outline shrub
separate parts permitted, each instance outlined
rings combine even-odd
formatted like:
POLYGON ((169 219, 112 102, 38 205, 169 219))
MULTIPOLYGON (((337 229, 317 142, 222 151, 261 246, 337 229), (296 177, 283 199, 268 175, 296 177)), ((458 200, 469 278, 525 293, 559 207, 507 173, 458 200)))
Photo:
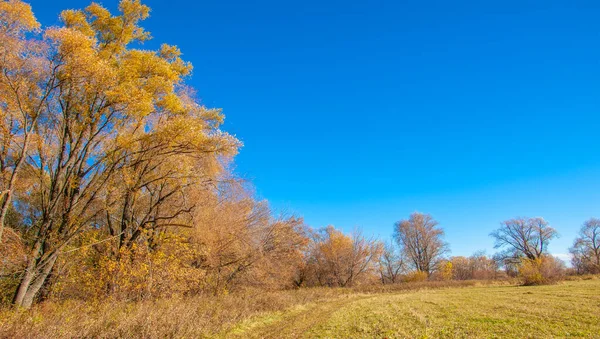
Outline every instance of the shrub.
POLYGON ((523 285, 539 285, 552 283, 564 277, 565 273, 565 266, 563 262, 549 255, 534 259, 522 259, 519 268, 519 275, 523 280, 523 285))
POLYGON ((426 281, 428 278, 428 274, 425 272, 417 270, 409 273, 404 277, 404 281, 407 282, 419 282, 426 281))

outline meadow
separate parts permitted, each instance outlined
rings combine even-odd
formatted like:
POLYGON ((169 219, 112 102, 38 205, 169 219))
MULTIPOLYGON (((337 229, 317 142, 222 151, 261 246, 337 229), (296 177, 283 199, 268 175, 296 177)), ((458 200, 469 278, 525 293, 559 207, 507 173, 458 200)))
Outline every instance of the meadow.
POLYGON ((318 288, 271 292, 250 291, 230 296, 167 299, 149 302, 103 302, 95 304, 79 302, 43 303, 28 310, 18 311, 6 309, 1 314, 0 337, 44 338, 91 337, 111 338, 117 337, 171 338, 191 337, 219 338, 562 338, 567 337, 600 338, 600 279, 593 277, 586 280, 566 281, 544 286, 519 286, 509 282, 442 282, 406 283, 375 289, 371 288, 337 289, 318 288))
MULTIPOLYGON (((439 88, 458 88, 448 101, 438 97, 427 79, 417 74, 405 95, 390 94, 390 102, 376 110, 381 95, 397 89, 387 79, 372 80, 401 64, 394 57, 386 72, 375 71, 361 61, 352 68, 331 58, 340 74, 352 74, 352 81, 337 80, 325 89, 314 85, 322 72, 309 61, 307 50, 316 57, 328 56, 305 46, 304 27, 315 27, 313 17, 305 17, 305 25, 286 20, 260 20, 240 26, 239 33, 272 21, 280 21, 303 33, 297 44, 284 33, 285 44, 271 42, 272 33, 286 26, 259 33, 270 40, 242 43, 238 35, 217 45, 258 47, 257 54, 232 53, 228 46, 221 55, 201 38, 230 30, 237 16, 217 20, 225 29, 210 26, 210 35, 196 27, 187 38, 174 29, 181 16, 168 18, 164 10, 154 11, 142 0, 119 0, 106 7, 96 2, 79 9, 64 1, 37 1, 35 11, 26 0, 0 0, 0 338, 490 338, 600 337, 600 219, 591 216, 597 211, 589 181, 577 175, 572 178, 582 191, 564 181, 548 182, 543 200, 537 183, 530 187, 512 185, 562 173, 573 175, 599 157, 591 142, 596 131, 564 126, 560 118, 555 131, 540 125, 540 117, 551 116, 529 104, 531 98, 561 97, 545 93, 524 96, 528 102, 511 101, 505 90, 492 90, 499 102, 532 111, 530 126, 521 111, 485 113, 495 102, 470 104, 486 94, 463 96, 468 78, 454 73, 457 81, 439 88), (276 71, 282 78, 262 88, 257 80, 270 78, 267 73, 246 73, 242 82, 232 79, 214 83, 216 92, 205 91, 217 78, 204 77, 203 69, 223 70, 223 76, 257 68, 261 59, 269 66, 288 65, 292 74, 303 74, 301 64, 311 65, 303 77, 310 81, 298 88, 285 68, 276 71), (251 62, 219 67, 187 50, 199 46, 216 60, 251 62), (239 98, 210 96, 234 87, 219 84, 241 84, 239 98), (148 29, 159 29, 156 36, 176 40, 186 49, 158 41, 146 44, 153 34, 148 29), (299 46, 298 54, 263 50, 267 46, 299 46), (473 115, 455 115, 465 106, 445 107, 464 97, 473 115), (334 92, 348 83, 366 84, 363 90, 334 92), (563 167, 577 159, 572 150, 588 149, 596 153, 579 155, 584 162, 563 167), (252 150, 244 162, 236 161, 246 141, 252 150), (443 109, 413 110, 429 103, 444 103, 443 109), (545 158, 558 167, 536 173, 545 158), (424 96, 412 91, 413 82, 422 82, 424 96), (301 205, 309 208, 306 221, 296 210, 301 205), (563 131, 574 131, 591 139, 576 139, 563 131), (302 56, 301 62, 285 59, 285 54, 302 56), (375 82, 387 86, 368 95, 375 82), (541 132, 561 144, 548 145, 541 132), (201 82, 192 79, 193 60, 201 82), (234 124, 232 130, 225 124, 225 112, 234 124), (302 94, 292 101, 284 92, 302 94), (248 179, 256 174, 261 188, 248 179), (311 88, 319 97, 304 97, 311 88), (543 148, 551 151, 545 157, 536 150, 543 148), (557 151, 568 150, 561 162, 557 151), (207 106, 205 103, 223 104, 224 108, 207 106)), ((194 7, 205 2, 187 2, 185 7, 169 5, 182 14, 197 12, 190 23, 199 24, 211 15, 194 7)), ((464 69, 462 63, 449 68, 446 57, 421 69, 464 69)), ((312 46, 355 45, 355 42, 338 44, 338 36, 312 46)), ((555 73, 559 65, 523 80, 540 79, 555 73)), ((573 65, 579 65, 592 42, 576 54, 573 65)), ((271 10, 250 4, 274 18, 284 18, 271 10)), ((483 69, 470 82, 481 88, 483 69)), ((580 79, 559 79, 557 85, 580 83, 580 79)), ((489 38, 465 50, 469 57, 489 38)), ((394 55, 364 47, 372 56, 394 55)), ((345 36, 361 37, 326 22, 345 36)), ((370 26, 352 18, 349 28, 370 26)), ((494 58, 488 70, 503 69, 494 58)), ((257 19, 243 8, 240 18, 257 19)), ((511 76, 505 89, 521 83, 511 76)), ((561 51, 571 51, 572 38, 561 51)), ((581 90, 571 100, 580 104, 581 90)), ((542 52, 534 64, 552 53, 542 52)), ((330 36, 320 29, 315 37, 330 36)), ((555 41, 557 34, 550 34, 547 41, 555 41)))

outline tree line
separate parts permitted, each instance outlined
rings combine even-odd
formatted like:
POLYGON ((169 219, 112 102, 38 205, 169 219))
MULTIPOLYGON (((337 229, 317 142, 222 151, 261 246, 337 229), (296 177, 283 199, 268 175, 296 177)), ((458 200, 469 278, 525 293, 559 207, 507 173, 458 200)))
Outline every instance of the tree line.
MULTIPOLYGON (((0 249, 0 301, 26 307, 48 298, 121 298, 129 300, 208 293, 219 294, 246 288, 277 289, 311 286, 351 286, 368 283, 391 283, 429 279, 490 279, 528 269, 548 277, 561 266, 546 253, 548 244, 557 234, 542 218, 523 218, 506 221, 493 235, 501 252, 492 259, 479 252, 470 257, 447 257, 450 248, 443 240, 444 232, 430 215, 417 213, 395 224, 394 242, 385 243, 356 231, 347 235, 331 226, 319 230, 306 226, 301 218, 275 215, 264 201, 256 199, 249 184, 235 175, 230 166, 242 143, 220 128, 225 118, 221 111, 201 105, 186 81, 193 69, 175 46, 164 44, 157 50, 140 48, 151 36, 140 24, 151 10, 138 0, 121 0, 116 16, 95 2, 83 10, 63 10, 59 27, 42 28, 28 4, 19 0, 1 0, 0 5, 0 249)), ((600 220, 587 221, 572 249, 573 265, 578 273, 600 273, 600 220)))

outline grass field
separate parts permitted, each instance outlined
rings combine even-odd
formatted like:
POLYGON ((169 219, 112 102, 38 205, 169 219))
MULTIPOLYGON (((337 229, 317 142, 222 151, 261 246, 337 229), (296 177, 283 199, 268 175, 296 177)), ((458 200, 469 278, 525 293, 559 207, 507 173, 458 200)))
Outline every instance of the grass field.
POLYGON ((335 289, 321 289, 265 293, 261 295, 229 296, 218 298, 194 298, 143 303, 104 303, 97 305, 69 303, 60 305, 51 303, 23 312, 5 310, 0 315, 0 337, 23 337, 40 338, 63 337, 164 337, 269 338, 531 338, 573 337, 600 338, 600 279, 563 282, 555 285, 530 287, 491 285, 398 290, 381 292, 363 292, 335 289))
POLYGON ((528 287, 506 286, 495 286, 425 290, 403 293, 369 294, 357 294, 344 296, 334 301, 299 307, 284 313, 274 313, 248 321, 222 336, 227 337, 234 335, 239 337, 268 338, 302 337, 311 338, 522 338, 581 337, 600 338, 600 280, 567 282, 556 285, 528 287))

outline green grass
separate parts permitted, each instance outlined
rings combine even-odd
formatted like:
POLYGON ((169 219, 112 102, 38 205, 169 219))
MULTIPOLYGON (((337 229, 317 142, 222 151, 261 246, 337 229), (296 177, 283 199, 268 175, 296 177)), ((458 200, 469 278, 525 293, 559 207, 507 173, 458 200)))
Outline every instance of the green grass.
MULTIPOLYGON (((510 286, 492 286, 440 289, 366 295, 357 294, 342 297, 335 301, 314 304, 300 312, 292 309, 288 315, 280 315, 263 325, 255 326, 251 323, 244 324, 249 330, 226 333, 223 337, 234 335, 241 337, 272 338, 298 337, 315 338, 553 338, 577 337, 600 338, 600 280, 565 282, 557 285, 524 287, 510 286)), ((269 314, 255 320, 261 323, 269 314)))

